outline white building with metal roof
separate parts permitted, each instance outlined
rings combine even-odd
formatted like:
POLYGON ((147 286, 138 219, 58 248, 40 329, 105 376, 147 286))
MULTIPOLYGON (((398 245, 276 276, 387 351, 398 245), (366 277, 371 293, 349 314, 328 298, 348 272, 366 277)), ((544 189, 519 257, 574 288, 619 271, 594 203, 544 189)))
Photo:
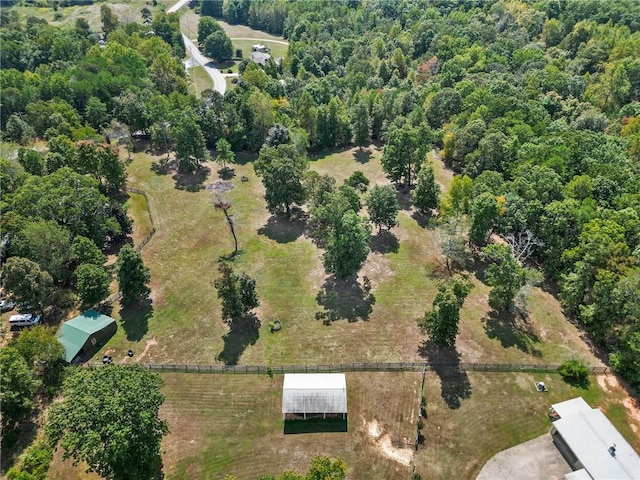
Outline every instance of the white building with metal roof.
POLYGON ((640 480, 640 457, 607 418, 601 410, 592 408, 580 397, 552 405, 553 410, 561 417, 554 421, 551 433, 554 442, 569 464, 575 471, 565 476, 566 480, 590 479, 597 480, 640 480))
POLYGON ((283 386, 282 409, 283 417, 288 418, 301 416, 306 419, 308 415, 317 416, 322 415, 324 419, 328 415, 341 414, 344 419, 347 410, 347 401, 346 378, 345 374, 313 373, 315 374, 285 374, 283 386))

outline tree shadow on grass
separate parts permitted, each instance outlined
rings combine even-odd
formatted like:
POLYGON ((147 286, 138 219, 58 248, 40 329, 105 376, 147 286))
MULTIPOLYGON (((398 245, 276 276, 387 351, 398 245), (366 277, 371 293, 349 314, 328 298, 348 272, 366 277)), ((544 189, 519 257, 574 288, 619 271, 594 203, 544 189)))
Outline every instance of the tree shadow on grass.
POLYGON ((149 321, 153 316, 154 311, 151 299, 145 299, 138 302, 126 306, 122 306, 120 310, 121 324, 126 334, 126 340, 138 342, 146 335, 149 329, 149 321))
POLYGON ((237 365, 240 358, 246 348, 250 345, 254 345, 257 341, 259 337, 259 330, 261 323, 257 316, 251 314, 233 321, 228 332, 222 337, 224 344, 223 350, 218 355, 216 359, 223 362, 226 365, 237 365))
POLYGON ((399 250, 399 243, 398 239, 394 233, 389 230, 381 230, 375 235, 371 237, 370 245, 373 252, 384 254, 392 252, 393 253, 397 253, 399 250))
POLYGON ((152 162, 151 166, 151 170, 158 175, 168 175, 174 168, 175 161, 163 157, 160 161, 156 161, 152 162))
POLYGON ((411 198, 411 194, 410 196, 411 189, 405 186, 398 186, 396 193, 396 197, 401 210, 407 211, 411 210, 413 204, 411 198))
POLYGON ((432 212, 428 211, 424 213, 418 210, 416 210, 410 215, 416 222, 420 227, 429 229, 430 230, 435 230, 435 219, 432 212))
POLYGON ((483 318, 484 330, 489 338, 496 339, 500 341, 503 348, 515 347, 524 352, 537 357, 541 357, 542 353, 536 344, 540 343, 540 339, 533 330, 533 326, 529 321, 528 317, 510 312, 498 312, 493 310, 489 312, 488 318, 483 318))
POLYGON ((334 432, 348 432, 348 427, 347 414, 344 419, 340 418, 315 418, 291 420, 285 418, 284 425, 284 434, 298 434, 311 433, 334 432))
POLYGON ((324 323, 328 325, 333 321, 341 319, 345 319, 349 322, 355 322, 359 320, 367 321, 375 303, 375 297, 371 291, 371 286, 368 278, 364 277, 362 286, 358 281, 357 277, 353 276, 343 280, 333 276, 326 279, 321 290, 317 295, 316 300, 318 304, 324 308, 324 311, 316 313, 316 319, 323 319, 324 323))
POLYGON ((195 173, 188 173, 176 172, 172 177, 175 182, 175 189, 184 190, 191 192, 196 192, 204 189, 204 183, 210 172, 210 168, 206 166, 200 166, 195 173))
POLYGON ((220 179, 225 180, 231 180, 234 176, 235 178, 235 170, 229 166, 225 166, 227 167, 220 168, 217 172, 220 179))
POLYGON ((294 241, 300 237, 304 232, 306 227, 306 218, 300 214, 296 214, 288 218, 281 216, 274 215, 270 217, 265 225, 258 229, 258 234, 267 236, 270 239, 280 243, 289 243, 294 241))
POLYGON ((371 149, 367 148, 363 149, 359 148, 354 151, 353 156, 356 162, 363 164, 368 163, 372 155, 371 149))
POLYGON ((472 392, 472 388, 467 373, 460 368, 460 355, 454 347, 444 347, 437 345, 432 340, 426 340, 417 352, 430 363, 432 364, 432 370, 439 376, 441 383, 441 397, 450 409, 456 409, 460 408, 462 400, 470 398, 472 392))

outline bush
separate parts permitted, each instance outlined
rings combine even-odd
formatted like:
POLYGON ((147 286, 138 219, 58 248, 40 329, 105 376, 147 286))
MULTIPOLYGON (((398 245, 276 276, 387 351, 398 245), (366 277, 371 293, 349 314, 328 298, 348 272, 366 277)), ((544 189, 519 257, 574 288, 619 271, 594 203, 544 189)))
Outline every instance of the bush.
POLYGON ((417 428, 418 430, 422 430, 424 427, 424 420, 423 422, 422 418, 419 418, 417 422, 417 428))
POLYGON ((575 359, 569 360, 562 363, 558 370, 565 380, 569 382, 581 385, 588 383, 588 378, 589 370, 587 365, 583 361, 575 359))

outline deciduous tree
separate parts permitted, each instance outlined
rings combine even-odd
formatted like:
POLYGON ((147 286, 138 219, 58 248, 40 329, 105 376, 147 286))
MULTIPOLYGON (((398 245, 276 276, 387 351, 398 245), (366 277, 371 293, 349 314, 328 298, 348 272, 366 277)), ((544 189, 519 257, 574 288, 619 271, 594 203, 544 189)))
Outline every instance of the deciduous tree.
POLYGON ((437 208, 439 203, 440 189, 439 185, 435 181, 433 166, 429 164, 422 167, 417 177, 416 187, 411 193, 411 197, 415 207, 417 207, 422 213, 437 208))
POLYGON ((456 275, 438 285, 438 291, 433 301, 432 309, 428 312, 418 322, 419 327, 430 336, 435 343, 444 346, 453 346, 459 330, 460 309, 472 287, 471 283, 467 280, 460 276, 456 275))
POLYGON ((76 369, 63 381, 62 400, 54 404, 50 409, 45 431, 52 446, 63 446, 63 459, 72 458, 76 462, 85 461, 91 470, 106 478, 117 480, 138 479, 142 480, 158 478, 162 469, 160 446, 162 439, 169 431, 166 421, 159 418, 159 409, 165 399, 160 390, 163 383, 159 376, 138 365, 109 365, 102 368, 76 369))
POLYGON ((197 122, 197 118, 192 110, 188 109, 181 112, 175 112, 171 117, 170 126, 171 135, 175 142, 175 151, 180 170, 186 172, 195 172, 200 166, 201 162, 205 160, 208 156, 205 139, 197 122))
POLYGON ((94 305, 105 299, 109 294, 110 277, 107 271, 101 266, 90 264, 81 264, 76 268, 75 273, 77 282, 76 284, 79 297, 81 301, 84 305, 94 305))
POLYGON ((276 147, 263 147, 260 151, 259 158, 254 167, 256 171, 261 177, 266 190, 265 197, 269 211, 273 213, 280 213, 285 212, 289 217, 293 205, 302 205, 306 198, 306 190, 303 185, 304 175, 308 167, 306 159, 297 152, 294 146, 287 144, 283 144, 276 147))
POLYGON ((122 300, 124 304, 129 304, 146 297, 150 292, 148 285, 150 278, 149 270, 144 264, 140 254, 133 249, 130 245, 125 245, 120 251, 116 262, 116 266, 119 289, 122 295, 122 300))
POLYGON ((233 163, 235 160, 235 155, 231 148, 231 146, 227 140, 221 137, 216 143, 216 161, 220 164, 223 169, 227 169, 227 163, 233 163))
POLYGON ((345 278, 356 273, 361 267, 368 255, 369 251, 370 229, 366 222, 353 211, 349 210, 344 214, 339 222, 329 235, 326 244, 326 250, 323 259, 326 270, 340 278, 345 278))
POLYGON ((395 186, 387 185, 383 186, 375 185, 370 191, 366 201, 369 215, 371 220, 381 230, 383 226, 390 229, 397 224, 396 218, 399 210, 399 204, 397 199, 395 186))
POLYGON ((232 324, 234 320, 241 318, 254 308, 260 305, 255 288, 256 284, 254 279, 250 278, 246 273, 238 274, 234 273, 230 265, 224 262, 219 262, 218 267, 221 276, 215 280, 214 285, 217 291, 217 295, 222 304, 222 318, 228 324, 232 324))
POLYGON ((35 403, 34 398, 40 384, 32 368, 27 364, 25 360, 15 348, 9 347, 5 347, 0 350, 0 377, 2 385, 0 392, 0 411, 2 415, 2 422, 4 426, 8 426, 19 420, 32 409, 35 403))
POLYGON ((3 266, 2 271, 2 276, 4 288, 7 292, 12 294, 17 301, 30 305, 41 311, 50 299, 53 286, 53 280, 51 276, 48 272, 42 270, 38 264, 25 258, 17 257, 10 257, 3 266))

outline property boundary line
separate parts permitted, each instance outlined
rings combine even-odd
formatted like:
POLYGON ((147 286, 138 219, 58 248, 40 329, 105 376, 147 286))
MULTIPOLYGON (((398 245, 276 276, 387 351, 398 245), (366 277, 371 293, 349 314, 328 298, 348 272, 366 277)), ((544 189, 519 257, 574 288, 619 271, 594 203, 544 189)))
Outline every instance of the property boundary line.
MULTIPOLYGON (((153 371, 164 372, 198 373, 207 374, 262 374, 311 373, 382 372, 420 372, 453 370, 471 372, 528 372, 532 373, 555 372, 559 369, 560 365, 548 364, 525 364, 515 363, 509 364, 487 363, 448 363, 426 362, 377 362, 373 363, 350 363, 315 365, 239 365, 185 364, 158 364, 140 363, 140 365, 153 371)), ((588 366, 589 374, 599 374, 614 373, 609 366, 588 366)))
MULTIPOLYGON (((135 248, 136 252, 140 253, 154 235, 156 231, 154 220, 149 205, 149 199, 147 194, 144 190, 133 187, 125 186, 124 189, 127 192, 143 195, 145 197, 146 205, 146 209, 150 219, 151 225, 151 230, 139 244, 135 248)), ((119 292, 116 292, 108 297, 103 303, 110 305, 115 302, 121 299, 123 295, 119 292)))

